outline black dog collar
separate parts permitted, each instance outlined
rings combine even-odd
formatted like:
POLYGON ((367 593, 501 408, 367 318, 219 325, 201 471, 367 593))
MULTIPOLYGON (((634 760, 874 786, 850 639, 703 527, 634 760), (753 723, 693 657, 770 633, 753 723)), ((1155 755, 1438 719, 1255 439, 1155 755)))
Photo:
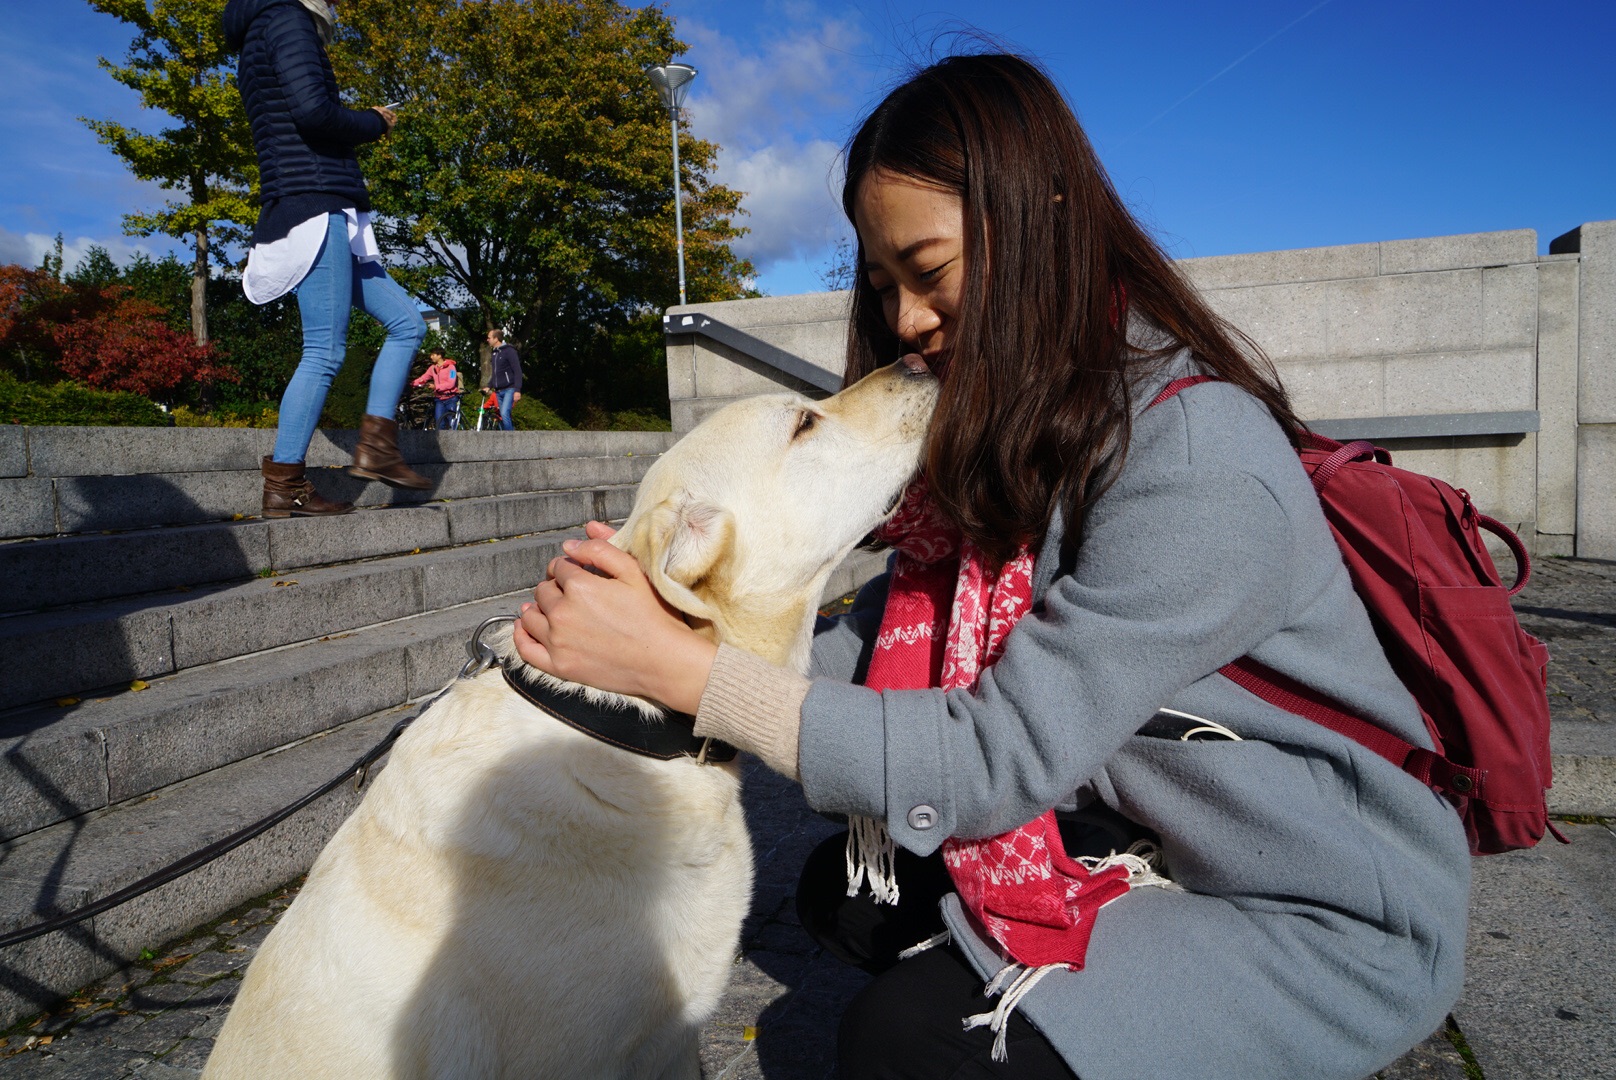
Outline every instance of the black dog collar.
POLYGON ((738 752, 736 748, 719 740, 695 736, 689 730, 695 718, 683 713, 668 713, 664 723, 649 722, 635 710, 597 704, 578 694, 561 691, 543 683, 528 683, 512 674, 510 668, 500 665, 505 681, 521 697, 555 719, 598 740, 640 755, 662 760, 690 757, 706 763, 725 763, 733 760, 738 752))

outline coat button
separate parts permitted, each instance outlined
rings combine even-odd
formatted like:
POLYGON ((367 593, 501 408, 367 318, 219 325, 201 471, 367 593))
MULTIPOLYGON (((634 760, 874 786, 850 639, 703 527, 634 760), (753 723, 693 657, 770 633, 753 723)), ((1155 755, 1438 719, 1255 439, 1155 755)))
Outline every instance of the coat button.
POLYGON ((910 827, 918 831, 929 830, 937 824, 937 812, 931 805, 922 804, 914 807, 908 812, 907 822, 910 827))

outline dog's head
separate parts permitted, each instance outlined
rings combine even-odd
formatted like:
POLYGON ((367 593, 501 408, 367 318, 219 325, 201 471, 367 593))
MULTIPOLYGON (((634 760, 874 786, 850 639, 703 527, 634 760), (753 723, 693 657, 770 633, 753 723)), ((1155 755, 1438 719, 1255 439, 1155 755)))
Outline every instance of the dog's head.
POLYGON ((922 366, 899 363, 879 370, 840 393, 819 402, 796 394, 767 395, 734 402, 710 416, 659 458, 642 481, 632 514, 614 542, 637 557, 660 594, 716 639, 744 647, 774 661, 800 667, 805 660, 813 612, 829 575, 854 546, 888 515, 915 472, 937 394, 937 382, 922 366))

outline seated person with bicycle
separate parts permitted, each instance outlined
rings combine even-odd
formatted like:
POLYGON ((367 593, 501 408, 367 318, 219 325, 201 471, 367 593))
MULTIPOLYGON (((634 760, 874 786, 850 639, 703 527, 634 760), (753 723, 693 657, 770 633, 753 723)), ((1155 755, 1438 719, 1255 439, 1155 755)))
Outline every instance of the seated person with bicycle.
POLYGON ((434 391, 436 403, 433 426, 437 430, 446 430, 452 427, 458 427, 458 408, 463 388, 462 378, 453 359, 446 356, 441 348, 435 348, 430 351, 431 363, 423 374, 411 383, 416 387, 430 382, 434 391))

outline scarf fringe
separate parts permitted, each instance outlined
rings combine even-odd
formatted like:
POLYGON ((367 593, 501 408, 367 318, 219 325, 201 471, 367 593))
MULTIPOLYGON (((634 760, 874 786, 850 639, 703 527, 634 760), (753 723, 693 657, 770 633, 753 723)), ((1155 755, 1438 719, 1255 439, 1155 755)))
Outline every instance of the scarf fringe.
POLYGON ((898 953, 898 960, 906 960, 938 946, 949 944, 951 940, 951 932, 946 929, 898 953))
MULTIPOLYGON (((963 1019, 964 1031, 986 1026, 996 1034, 990 1057, 996 1062, 1007 1062, 1007 1037, 1009 1020, 1029 992, 1052 970, 1071 967, 1063 962, 1033 967, 1010 963, 1001 968, 985 986, 984 996, 991 998, 1003 992, 1003 997, 992 1011, 968 1016, 963 1019)), ((1183 887, 1164 876, 1165 861, 1163 852, 1153 843, 1141 839, 1122 852, 1102 857, 1080 857, 1077 861, 1094 873, 1120 865, 1127 869, 1129 887, 1155 887, 1184 892, 1183 887)), ((901 959, 948 941, 949 935, 946 931, 901 953, 901 959)))
POLYGON ((1092 872, 1099 872, 1119 865, 1127 868, 1129 889, 1140 887, 1156 887, 1174 891, 1184 891, 1183 887, 1165 876, 1165 856, 1159 847, 1147 840, 1139 840, 1121 853, 1114 852, 1104 857, 1084 856, 1076 860, 1092 872))
POLYGON ((990 1012, 975 1014, 964 1018, 963 1023, 966 1032, 985 1025, 996 1034, 990 1055, 993 1061, 1002 1063, 1008 1060, 1007 1039, 1009 1019, 1026 995, 1051 971, 1069 966, 1062 962, 1029 968, 1010 963, 1000 970, 988 984, 984 992, 985 996, 992 997, 1004 990, 1003 996, 995 1009, 990 1012))
POLYGON ((868 879, 872 897, 877 904, 898 904, 900 893, 895 871, 896 846, 883 822, 872 817, 849 816, 849 833, 846 851, 847 897, 857 896, 861 885, 868 879))

